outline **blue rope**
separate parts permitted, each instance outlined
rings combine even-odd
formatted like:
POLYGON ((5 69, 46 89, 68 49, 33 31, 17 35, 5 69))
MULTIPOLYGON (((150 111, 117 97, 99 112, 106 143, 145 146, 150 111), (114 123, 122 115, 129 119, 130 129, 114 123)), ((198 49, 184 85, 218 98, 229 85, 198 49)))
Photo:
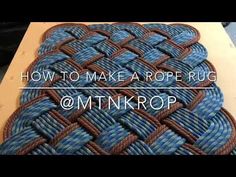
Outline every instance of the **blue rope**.
MULTIPOLYGON (((114 150, 117 154, 140 155, 172 155, 216 154, 220 153, 236 155, 235 141, 235 124, 230 115, 223 108, 223 95, 219 87, 213 82, 207 82, 207 74, 215 70, 207 60, 207 50, 202 44, 198 43, 199 33, 191 26, 179 24, 170 25, 162 24, 149 24, 141 25, 134 23, 117 23, 113 24, 98 24, 90 25, 70 24, 54 27, 47 31, 44 39, 38 51, 39 58, 31 67, 31 71, 37 71, 42 75, 45 71, 58 77, 63 77, 61 70, 69 73, 79 71, 81 77, 76 81, 59 79, 58 81, 42 80, 36 82, 31 79, 27 82, 27 87, 43 87, 47 85, 58 88, 65 87, 98 87, 102 85, 112 87, 118 86, 124 83, 113 80, 104 80, 102 84, 95 80, 86 80, 87 74, 92 74, 95 70, 98 77, 100 72, 113 73, 115 79, 121 71, 125 82, 132 78, 132 73, 136 72, 141 79, 125 83, 126 87, 139 87, 140 89, 125 90, 89 89, 56 89, 51 91, 47 90, 23 90, 20 99, 21 106, 11 117, 5 130, 5 140, 0 146, 0 154, 58 155, 60 154, 79 155, 112 154, 114 150), (144 103, 144 107, 139 110, 137 100, 132 99, 129 103, 132 107, 118 109, 112 104, 108 110, 108 96, 113 98, 120 95, 121 106, 125 104, 125 96, 143 96, 148 100, 155 96, 159 96, 165 102, 160 110, 154 110, 148 102, 144 103), (58 104, 57 99, 66 96, 70 96, 75 99, 79 96, 85 105, 88 98, 95 95, 101 95, 107 97, 102 102, 102 109, 98 108, 99 98, 92 98, 93 105, 91 110, 77 109, 79 103, 75 102, 72 109, 66 110, 58 104), (168 72, 173 72, 177 71, 182 73, 181 77, 186 87, 197 87, 202 85, 211 89, 200 90, 182 89, 159 89, 158 87, 182 87, 180 83, 175 80, 175 75, 169 77, 168 72), (164 77, 162 81, 158 80, 145 81, 146 72, 163 71, 164 77), (167 100, 169 96, 175 96, 178 103, 168 110, 167 100), (191 81, 188 76, 190 72, 196 74, 191 81), (143 89, 146 87, 157 87, 156 89, 143 89), (202 94, 200 100, 196 100, 198 94, 202 94), (200 82, 196 77, 203 78, 200 82), (195 100, 197 104, 192 104, 195 100)), ((153 107, 159 107, 163 104, 157 99, 152 102, 153 107)), ((158 75, 157 80, 162 76, 158 75)))

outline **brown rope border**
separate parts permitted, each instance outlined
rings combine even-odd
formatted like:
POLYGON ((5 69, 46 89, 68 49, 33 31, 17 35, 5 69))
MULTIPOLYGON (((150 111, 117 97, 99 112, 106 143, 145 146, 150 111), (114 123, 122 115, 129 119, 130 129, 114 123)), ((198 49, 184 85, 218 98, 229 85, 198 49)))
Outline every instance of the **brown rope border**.
MULTIPOLYGON (((12 125, 14 121, 17 117, 17 114, 23 110, 25 108, 31 105, 41 99, 44 98, 45 95, 44 94, 21 106, 11 115, 6 124, 4 128, 4 132, 3 135, 5 141, 10 135, 11 134, 10 131, 12 127, 12 125)), ((234 147, 236 143, 235 139, 235 130, 236 124, 234 119, 229 112, 222 108, 227 118, 230 122, 233 128, 233 132, 229 142, 225 145, 219 150, 218 149, 217 154, 222 154, 229 153, 234 147), (232 146, 231 142, 235 142, 232 146)), ((50 33, 55 27, 63 26, 63 24, 59 24, 61 25, 57 25, 51 28, 44 33, 45 34, 43 38, 44 41, 47 36, 46 33, 50 33)), ((39 56, 41 57, 37 57, 31 64, 27 70, 31 70, 34 65, 37 61, 38 60, 44 56, 39 56)), ((214 66, 208 61, 206 60, 211 68, 213 68, 213 70, 215 70, 214 66)), ((53 53, 58 51, 53 51, 49 52, 49 53, 53 53)), ((185 46, 192 45, 190 44, 186 45, 185 43, 185 46)), ((47 53, 43 55, 47 55, 49 54, 47 53)), ((185 26, 192 27, 188 25, 187 25, 185 26)), ((65 25, 69 25, 71 24, 67 24, 65 25)), ((200 37, 200 33, 199 36, 197 37, 200 37)), ((197 32, 199 33, 198 30, 197 32)))

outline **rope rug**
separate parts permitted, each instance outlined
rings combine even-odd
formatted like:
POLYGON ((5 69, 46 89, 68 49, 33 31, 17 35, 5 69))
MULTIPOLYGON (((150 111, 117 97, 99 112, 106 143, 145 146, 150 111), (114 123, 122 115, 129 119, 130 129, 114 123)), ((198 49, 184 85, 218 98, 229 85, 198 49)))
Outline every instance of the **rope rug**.
MULTIPOLYGON (((49 87, 53 89, 24 89, 20 98, 21 106, 12 114, 4 128, 4 141, 0 146, 0 154, 37 155, 108 155, 112 154, 129 155, 175 155, 236 154, 236 138, 235 129, 236 125, 234 119, 223 107, 223 94, 214 82, 208 79, 198 80, 189 80, 187 76, 189 72, 197 73, 203 76, 210 72, 216 72, 213 66, 207 59, 207 50, 198 42, 200 35, 196 29, 188 25, 178 24, 167 25, 161 24, 113 23, 115 24, 95 24, 87 26, 83 24, 63 24, 55 26, 46 31, 42 38, 42 43, 38 51, 38 56, 27 70, 30 74, 34 71, 56 73, 56 77, 52 80, 28 81, 27 87, 49 87), (125 96, 134 98, 130 103, 136 109, 116 109, 113 104, 109 110, 107 98, 102 100, 102 109, 98 109, 98 98, 92 98, 92 109, 77 109, 76 106, 66 111, 60 104, 60 100, 65 96, 70 96, 74 98, 81 97, 83 101, 93 95, 104 95, 115 99, 120 97, 123 103, 125 96), (146 109, 137 109, 138 96, 143 96, 147 98, 158 96, 166 101, 169 96, 175 96, 177 101, 169 107, 165 103, 161 109, 155 110, 146 103, 146 109), (121 70, 124 74, 124 81, 86 81, 85 72, 107 73, 111 72, 117 74, 121 70), (145 72, 154 73, 158 71, 165 73, 173 73, 173 77, 164 77, 164 81, 150 80, 145 82, 145 72), (80 75, 80 79, 75 81, 69 78, 63 79, 61 74, 62 70, 70 72, 77 71, 80 75), (99 88, 97 89, 54 89, 57 87, 68 88, 86 87, 99 88), (100 87, 130 87, 134 89, 99 89, 100 87), (131 75, 135 71, 141 80, 131 80, 131 75), (181 81, 174 80, 176 72, 181 72, 181 81), (177 87, 186 89, 165 89, 161 87, 177 87), (187 89, 192 87, 203 87, 207 89, 187 89), (149 87, 155 89, 145 89, 149 87)), ((154 105, 159 106, 161 101, 153 101, 154 105)))

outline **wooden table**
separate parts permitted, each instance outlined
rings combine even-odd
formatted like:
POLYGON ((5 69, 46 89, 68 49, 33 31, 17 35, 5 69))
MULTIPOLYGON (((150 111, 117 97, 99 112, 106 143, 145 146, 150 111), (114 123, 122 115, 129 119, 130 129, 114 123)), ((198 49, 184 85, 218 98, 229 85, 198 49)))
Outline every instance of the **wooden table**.
MULTIPOLYGON (((186 23, 193 26, 199 30, 201 35, 200 43, 202 43, 207 49, 209 54, 208 59, 212 62, 216 69, 218 73, 217 78, 217 83, 220 87, 224 94, 224 106, 236 119, 236 53, 236 49, 229 37, 220 23, 186 23)), ((20 73, 24 71, 35 58, 37 50, 40 44, 41 37, 45 30, 59 23, 54 22, 52 23, 35 22, 31 23, 10 65, 0 86, 0 142, 2 142, 2 136, 3 128, 7 120, 12 113, 16 110, 19 105, 19 98, 21 91, 19 88, 24 86, 24 84, 21 80, 20 73)))

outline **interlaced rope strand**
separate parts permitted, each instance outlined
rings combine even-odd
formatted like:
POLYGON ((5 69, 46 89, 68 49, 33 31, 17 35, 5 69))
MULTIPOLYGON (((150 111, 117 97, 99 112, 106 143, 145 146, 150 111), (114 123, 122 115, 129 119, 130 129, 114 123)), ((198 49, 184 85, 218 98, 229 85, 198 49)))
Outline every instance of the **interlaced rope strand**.
MULTIPOLYGON (((38 57, 28 68, 29 74, 36 70, 40 73, 46 71, 50 73, 55 72, 56 76, 53 80, 34 82, 30 79, 26 87, 70 88, 68 87, 132 87, 128 90, 120 89, 50 89, 46 90, 34 89, 27 89, 23 90, 20 101, 21 105, 10 117, 4 129, 4 142, 0 146, 0 154, 10 154, 51 155, 62 154, 85 155, 106 155, 111 154, 134 155, 146 155, 173 154, 177 155, 216 154, 236 154, 235 143, 235 122, 232 116, 222 107, 223 101, 223 95, 214 82, 207 79, 189 81, 186 75, 190 72, 198 73, 203 78, 205 74, 216 70, 207 59, 207 51, 198 41, 200 37, 199 32, 191 26, 180 24, 167 25, 163 24, 148 24, 142 25, 135 23, 122 23, 86 25, 69 23, 55 26, 46 31, 42 38, 42 43, 38 51, 38 57), (109 96, 115 100, 119 97, 123 104, 125 96, 134 98, 130 103, 135 109, 116 109, 112 107, 108 110, 108 99, 103 99, 102 104, 102 109, 98 109, 98 99, 92 99, 92 109, 79 109, 64 110, 60 105, 60 101, 63 96, 80 97, 84 99, 96 95, 109 96), (146 109, 137 109, 138 96, 143 96, 149 99, 154 96, 160 96, 163 100, 167 100, 168 96, 176 96, 177 102, 168 109, 166 103, 161 110, 155 110, 146 104, 146 109), (117 73, 123 71, 125 77, 124 81, 89 81, 85 79, 85 72, 106 73, 117 73), (173 78, 160 81, 153 80, 145 81, 145 71, 154 73, 158 71, 173 73, 173 78), (77 71, 80 75, 80 79, 74 83, 70 78, 62 79, 61 70, 69 72, 77 71), (203 90, 195 89, 158 89, 160 87, 168 88, 177 87, 201 87, 212 88, 203 90), (131 75, 135 71, 141 80, 131 80, 131 75), (173 79, 177 72, 181 72, 181 82, 173 79), (153 87, 157 89, 145 89, 145 87, 153 87)), ((157 106, 161 104, 157 101, 153 103, 157 106)))

